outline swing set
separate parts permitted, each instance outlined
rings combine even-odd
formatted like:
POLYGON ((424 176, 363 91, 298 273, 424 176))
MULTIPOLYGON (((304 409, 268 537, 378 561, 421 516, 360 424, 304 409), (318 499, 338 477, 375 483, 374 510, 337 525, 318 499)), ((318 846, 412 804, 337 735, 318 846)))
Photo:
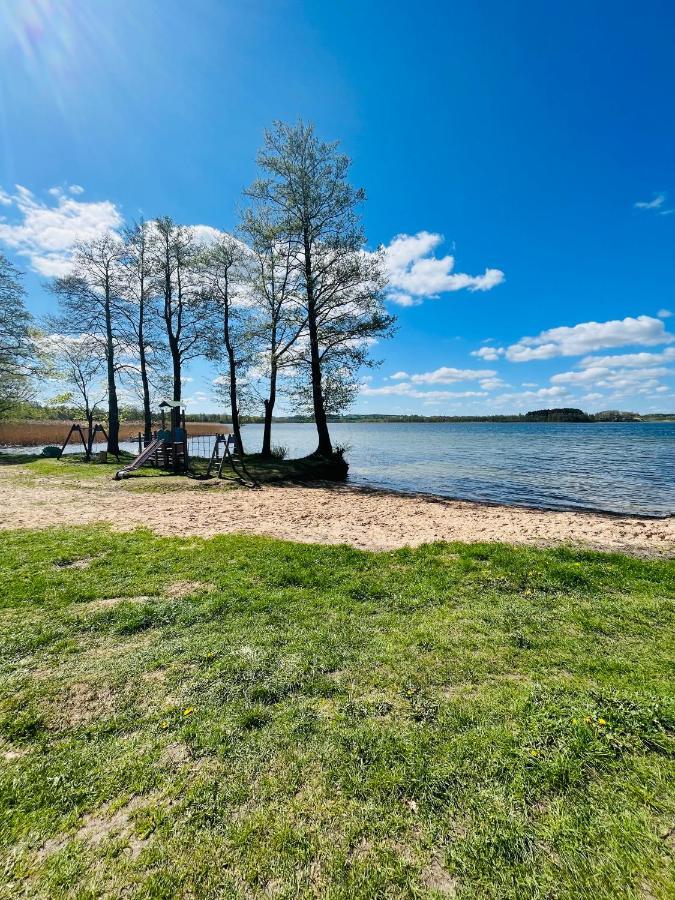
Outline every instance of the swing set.
POLYGON ((59 454, 60 459, 74 435, 79 436, 85 451, 85 458, 88 462, 91 458, 92 450, 96 435, 100 433, 107 442, 108 436, 106 431, 102 424, 96 423, 85 428, 81 425, 77 423, 73 423, 61 448, 59 454), (88 436, 85 439, 85 430, 88 436))
POLYGON ((249 487, 260 487, 259 483, 246 467, 242 456, 238 451, 234 434, 219 433, 215 435, 214 445, 204 478, 209 479, 214 468, 218 463, 217 478, 222 479, 223 466, 227 462, 240 483, 249 487), (219 452, 222 446, 222 454, 219 452))

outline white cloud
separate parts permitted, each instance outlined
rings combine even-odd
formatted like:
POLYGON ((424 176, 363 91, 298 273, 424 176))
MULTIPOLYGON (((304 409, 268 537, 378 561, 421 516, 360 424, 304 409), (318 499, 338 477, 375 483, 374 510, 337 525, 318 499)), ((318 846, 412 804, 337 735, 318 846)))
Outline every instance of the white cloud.
POLYGON ((658 210, 664 205, 666 198, 665 194, 661 193, 655 195, 651 201, 639 201, 634 204, 635 208, 646 210, 658 210))
POLYGON ((662 319, 666 319, 672 317, 674 313, 670 310, 665 308, 661 308, 657 313, 657 317, 662 319))
POLYGON ((494 402, 499 405, 510 404, 520 407, 530 404, 534 401, 539 401, 543 400, 552 401, 560 401, 570 396, 567 389, 557 386, 546 388, 541 388, 536 391, 528 391, 517 393, 513 393, 503 394, 496 397, 494 402))
POLYGON ((492 347, 486 346, 471 352, 472 356, 488 361, 495 361, 505 354, 505 350, 501 347, 492 347))
POLYGON ((395 291, 393 292, 388 292, 387 299, 391 302, 402 307, 409 307, 421 305, 424 299, 415 298, 407 294, 395 291))
MULTIPOLYGON (((25 187, 17 185, 14 194, 10 195, 0 189, 0 204, 14 209, 14 222, 0 217, 0 241, 29 259, 31 267, 40 274, 47 277, 66 275, 70 270, 70 259, 73 248, 78 242, 94 239, 111 232, 115 234, 124 222, 117 206, 110 201, 86 202, 74 198, 85 192, 82 186, 75 184, 65 187, 55 186, 46 191, 54 201, 44 203, 25 187)), ((209 225, 198 224, 187 226, 197 242, 207 245, 212 244, 225 233, 209 225)))
POLYGON ((429 401, 435 401, 464 398, 483 397, 487 396, 484 391, 466 391, 458 392, 434 390, 419 390, 410 382, 402 382, 398 384, 379 387, 373 387, 363 383, 360 392, 362 396, 398 396, 429 401))
POLYGON ((579 361, 578 365, 585 368, 598 366, 615 367, 647 367, 675 361, 675 347, 669 347, 659 353, 642 352, 629 354, 621 354, 606 356, 588 356, 579 361))
POLYGON ((491 378, 485 379, 480 381, 480 387, 484 390, 488 391, 492 391, 508 387, 508 384, 501 379, 497 377, 498 378, 491 378))
POLYGON ((224 232, 211 226, 205 225, 195 225, 190 226, 190 230, 197 242, 206 246, 214 244, 224 236, 224 232))
POLYGON ((664 208, 666 197, 666 193, 655 194, 651 201, 639 201, 634 204, 634 207, 638 209, 653 211, 663 216, 667 216, 672 214, 675 212, 675 208, 664 208))
POLYGON ((51 189, 50 193, 55 199, 55 203, 49 204, 38 200, 32 192, 17 184, 15 192, 4 205, 12 207, 19 216, 15 222, 0 221, 0 240, 19 254, 28 258, 33 269, 40 274, 46 276, 62 275, 68 273, 70 253, 77 242, 97 238, 120 227, 122 223, 122 217, 116 205, 109 201, 83 202, 65 194, 60 188, 51 189))
POLYGON ((496 375, 496 371, 487 369, 483 370, 461 369, 450 367, 441 367, 431 372, 409 375, 403 372, 396 373, 391 379, 409 378, 412 383, 419 384, 450 384, 462 381, 473 381, 486 378, 490 378, 496 375))
POLYGON ((629 345, 643 345, 648 346, 669 343, 675 341, 675 336, 665 331, 663 320, 643 315, 635 318, 627 317, 622 320, 614 320, 601 323, 595 322, 582 323, 572 327, 562 326, 544 331, 535 337, 525 337, 506 348, 506 358, 513 362, 548 359, 560 356, 579 355, 594 351, 629 345))
POLYGON ((497 269, 486 269, 484 273, 476 276, 454 272, 455 258, 451 255, 436 257, 433 252, 443 241, 443 235, 422 231, 414 235, 399 234, 384 249, 385 267, 389 285, 388 300, 402 306, 416 306, 425 299, 437 297, 441 294, 466 289, 470 291, 487 291, 504 282, 504 273, 497 269))
POLYGON ((629 393, 648 393, 660 387, 659 378, 675 375, 675 370, 664 367, 638 368, 617 368, 613 369, 606 366, 590 366, 582 370, 559 373, 551 377, 550 382, 555 385, 576 385, 596 389, 600 388, 629 393))
POLYGON ((553 375, 550 380, 554 384, 593 384, 599 382, 599 380, 611 374, 611 370, 605 367, 594 366, 581 371, 572 371, 560 373, 553 375))

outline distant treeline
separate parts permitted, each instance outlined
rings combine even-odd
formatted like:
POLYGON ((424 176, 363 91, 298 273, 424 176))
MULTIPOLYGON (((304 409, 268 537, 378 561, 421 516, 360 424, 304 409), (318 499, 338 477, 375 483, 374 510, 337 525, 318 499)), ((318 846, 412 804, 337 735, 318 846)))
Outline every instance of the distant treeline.
MULTIPOLYGON (((554 408, 531 411, 520 415, 451 416, 394 415, 384 414, 363 414, 329 415, 330 423, 448 423, 488 422, 498 423, 541 422, 620 422, 643 421, 675 421, 675 413, 652 413, 643 415, 628 411, 609 410, 591 414, 575 408, 554 408)), ((81 414, 76 408, 65 405, 57 406, 44 406, 33 402, 20 405, 12 419, 16 421, 80 420, 81 414)), ((186 413, 186 422, 230 422, 226 412, 206 413, 186 413)), ((120 407, 120 418, 122 422, 143 420, 143 409, 132 406, 120 407)), ((290 416, 275 416, 274 421, 278 423, 312 424, 314 420, 311 416, 294 415, 290 416)), ((263 416, 242 416, 242 424, 264 424, 263 416)), ((157 423, 161 420, 158 414, 152 418, 157 423)))
MULTIPOLYGON (((675 413, 656 413, 643 415, 628 411, 609 410, 591 414, 575 408, 555 408, 531 411, 524 414, 502 415, 433 416, 388 414, 353 414, 328 416, 331 423, 453 423, 488 422, 499 423, 546 422, 620 422, 643 421, 675 421, 675 413)), ((312 421, 311 417, 295 415, 296 416, 275 417, 275 421, 281 423, 308 423, 312 421)), ((241 418, 243 424, 261 424, 262 417, 249 416, 241 418)))

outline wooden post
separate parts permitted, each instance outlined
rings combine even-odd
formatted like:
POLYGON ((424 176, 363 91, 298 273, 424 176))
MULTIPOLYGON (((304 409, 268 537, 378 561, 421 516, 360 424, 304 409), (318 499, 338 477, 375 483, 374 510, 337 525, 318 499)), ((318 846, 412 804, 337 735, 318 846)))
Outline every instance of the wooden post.
POLYGON ((63 455, 65 449, 68 444, 73 431, 76 427, 74 423, 73 423, 63 444, 61 448, 59 456, 63 455))
POLYGON ((85 439, 84 433, 81 426, 79 424, 75 426, 77 430, 84 448, 85 456, 89 455, 88 454, 88 447, 87 442, 85 439))

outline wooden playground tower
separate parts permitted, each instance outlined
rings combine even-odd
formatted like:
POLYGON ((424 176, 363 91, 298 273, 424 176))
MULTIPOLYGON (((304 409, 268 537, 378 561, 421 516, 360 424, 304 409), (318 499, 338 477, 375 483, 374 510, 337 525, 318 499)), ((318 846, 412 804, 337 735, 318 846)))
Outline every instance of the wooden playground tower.
POLYGON ((154 433, 151 441, 141 448, 141 438, 139 434, 139 455, 129 464, 116 472, 115 480, 123 479, 142 466, 148 464, 179 474, 186 474, 188 470, 188 443, 184 408, 178 400, 162 400, 159 405, 162 419, 161 428, 154 433), (169 426, 167 429, 166 413, 169 409, 169 426))
POLYGON ((155 452, 155 464, 160 468, 172 471, 176 474, 185 474, 188 468, 188 453, 187 432, 185 418, 185 409, 178 400, 162 400, 159 405, 162 419, 162 429, 155 434, 162 441, 155 452), (170 420, 168 430, 166 426, 166 413, 169 409, 170 420))

